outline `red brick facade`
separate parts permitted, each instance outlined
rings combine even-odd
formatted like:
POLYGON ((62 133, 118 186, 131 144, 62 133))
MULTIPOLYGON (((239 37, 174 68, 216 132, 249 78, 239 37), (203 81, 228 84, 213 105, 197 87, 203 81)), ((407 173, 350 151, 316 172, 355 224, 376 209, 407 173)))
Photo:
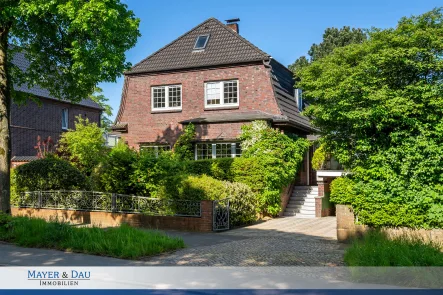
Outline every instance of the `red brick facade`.
POLYGON ((80 115, 84 118, 88 118, 92 122, 100 123, 100 110, 79 105, 48 99, 41 98, 41 106, 31 100, 26 105, 20 105, 12 104, 11 117, 12 157, 17 156, 36 156, 35 146, 37 141, 37 136, 41 136, 44 139, 51 136, 56 143, 62 133, 62 109, 68 109, 69 120, 68 128, 73 129, 74 127, 75 117, 80 115))
MULTIPOLYGON (((181 121, 212 114, 210 113, 260 111, 279 116, 281 113, 275 99, 273 90, 270 80, 270 71, 261 63, 242 65, 168 73, 130 75, 126 76, 124 94, 120 112, 117 121, 122 122, 128 122, 128 133, 121 135, 130 146, 138 148, 140 142, 160 142, 172 145, 181 133, 182 127, 179 123, 181 121), (205 109, 205 100, 204 83, 211 81, 230 80, 239 79, 239 107, 224 109, 205 109), (151 110, 151 86, 182 84, 182 111, 160 112, 151 110)), ((228 139, 235 139, 240 133, 240 128, 244 123, 237 123, 209 124, 196 125, 197 138, 202 140, 215 139, 219 140, 228 139)))

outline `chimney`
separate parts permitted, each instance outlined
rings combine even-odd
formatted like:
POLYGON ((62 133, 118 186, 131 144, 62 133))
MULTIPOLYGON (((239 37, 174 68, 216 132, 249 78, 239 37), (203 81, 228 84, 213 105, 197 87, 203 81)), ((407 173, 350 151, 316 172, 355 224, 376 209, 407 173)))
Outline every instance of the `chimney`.
POLYGON ((241 20, 238 18, 234 18, 236 19, 230 19, 226 20, 226 26, 228 27, 238 34, 239 34, 239 27, 238 22, 241 20))

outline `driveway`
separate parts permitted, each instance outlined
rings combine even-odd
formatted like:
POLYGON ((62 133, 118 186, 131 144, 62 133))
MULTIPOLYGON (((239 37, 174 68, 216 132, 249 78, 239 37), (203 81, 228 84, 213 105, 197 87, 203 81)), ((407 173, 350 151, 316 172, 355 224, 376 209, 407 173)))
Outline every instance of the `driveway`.
POLYGON ((97 266, 146 266, 155 265, 170 266, 174 265, 189 266, 265 266, 269 265, 304 266, 334 266, 343 265, 343 252, 344 246, 336 242, 336 219, 332 217, 309 219, 301 219, 293 217, 285 217, 272 220, 250 226, 219 233, 196 233, 172 231, 166 231, 168 235, 182 237, 188 247, 179 251, 137 261, 132 261, 52 250, 23 248, 7 244, 0 244, 0 265, 54 265, 63 266, 74 265, 97 266))

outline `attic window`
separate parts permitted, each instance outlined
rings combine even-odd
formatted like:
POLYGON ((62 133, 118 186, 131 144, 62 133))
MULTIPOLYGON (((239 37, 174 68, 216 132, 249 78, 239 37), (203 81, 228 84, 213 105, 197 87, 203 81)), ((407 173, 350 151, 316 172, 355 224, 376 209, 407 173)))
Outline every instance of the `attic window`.
POLYGON ((194 50, 200 50, 205 49, 206 46, 209 38, 209 35, 201 35, 197 37, 194 47, 194 50))

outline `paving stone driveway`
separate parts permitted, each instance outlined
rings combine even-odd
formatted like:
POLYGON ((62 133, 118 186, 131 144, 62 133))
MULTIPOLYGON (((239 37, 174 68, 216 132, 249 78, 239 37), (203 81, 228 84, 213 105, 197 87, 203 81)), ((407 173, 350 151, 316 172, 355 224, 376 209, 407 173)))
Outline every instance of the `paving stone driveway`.
POLYGON ((184 233, 168 231, 169 236, 182 236, 188 248, 160 256, 146 259, 142 264, 147 265, 172 265, 195 266, 247 266, 288 265, 307 266, 332 266, 343 265, 343 256, 344 246, 336 241, 336 217, 328 217, 312 219, 301 219, 293 217, 275 219, 246 227, 218 233, 184 233))

